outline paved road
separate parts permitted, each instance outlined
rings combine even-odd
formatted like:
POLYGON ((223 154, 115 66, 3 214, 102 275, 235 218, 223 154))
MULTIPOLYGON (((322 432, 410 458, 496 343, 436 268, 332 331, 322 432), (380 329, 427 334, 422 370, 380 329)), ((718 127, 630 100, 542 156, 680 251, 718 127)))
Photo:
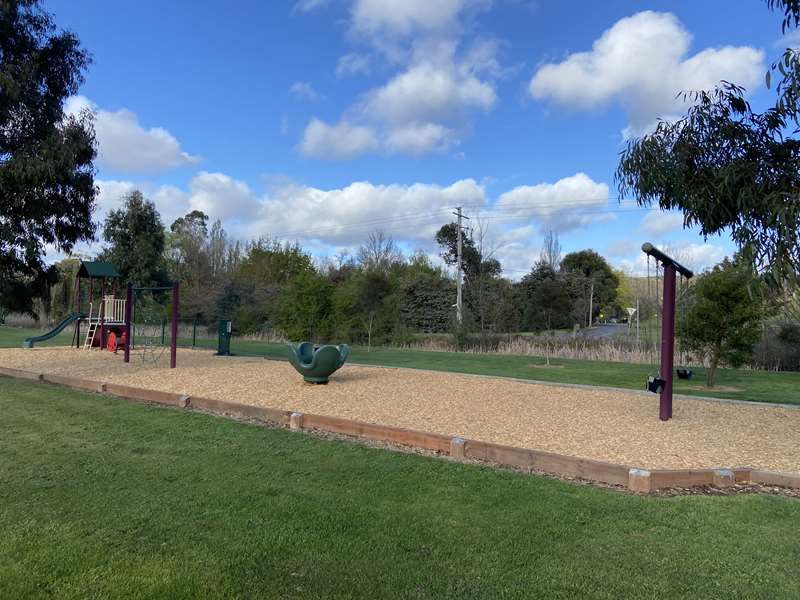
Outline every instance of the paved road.
MULTIPOLYGON (((600 324, 588 329, 581 329, 578 335, 583 338, 596 339, 608 339, 624 335, 628 332, 627 324, 600 324)), ((570 338, 574 336, 572 332, 557 333, 555 337, 564 338, 570 338)))
POLYGON ((625 324, 600 324, 590 329, 586 329, 582 331, 583 336, 587 338, 597 339, 606 338, 610 338, 626 334, 628 330, 628 326, 625 324))

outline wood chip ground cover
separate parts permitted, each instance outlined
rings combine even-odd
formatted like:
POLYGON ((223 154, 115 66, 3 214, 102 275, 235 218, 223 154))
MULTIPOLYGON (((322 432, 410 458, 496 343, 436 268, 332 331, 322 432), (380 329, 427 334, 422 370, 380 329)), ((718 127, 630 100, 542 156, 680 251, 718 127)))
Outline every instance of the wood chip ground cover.
POLYGON ((144 364, 135 355, 127 366, 121 356, 102 351, 82 351, 66 348, 35 348, 31 350, 0 349, 0 365, 15 368, 284 409, 402 427, 655 469, 730 467, 742 466, 800 474, 800 410, 792 408, 724 403, 682 398, 675 400, 673 420, 663 423, 658 420, 657 397, 599 388, 583 389, 526 383, 504 379, 418 371, 406 369, 346 366, 325 386, 305 385, 289 364, 255 358, 215 357, 211 352, 179 350, 177 370, 169 370, 167 360, 156 366, 144 364))

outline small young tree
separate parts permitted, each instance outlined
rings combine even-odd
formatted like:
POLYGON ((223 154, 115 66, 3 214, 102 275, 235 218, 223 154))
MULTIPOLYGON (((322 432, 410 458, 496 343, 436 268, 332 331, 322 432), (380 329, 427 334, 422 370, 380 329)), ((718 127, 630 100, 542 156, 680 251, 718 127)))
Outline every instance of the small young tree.
POLYGON ((750 358, 753 347, 759 338, 764 311, 763 303, 758 293, 753 293, 755 279, 750 268, 725 259, 722 263, 697 278, 691 289, 684 326, 678 332, 681 340, 690 351, 697 352, 709 361, 707 384, 710 388, 715 385, 717 368, 722 362, 738 368, 750 358))
POLYGON ((562 273, 570 276, 572 286, 575 291, 580 293, 581 287, 587 304, 586 317, 587 326, 591 326, 603 307, 616 301, 616 297, 619 280, 617 275, 603 257, 591 249, 568 253, 562 261, 560 268, 562 273))
POLYGON ((314 272, 304 271, 292 277, 282 291, 279 299, 277 325, 291 340, 304 340, 321 341, 329 336, 333 317, 333 286, 324 278, 314 272))
POLYGON ((159 214, 152 202, 144 198, 141 192, 135 190, 125 197, 124 207, 109 212, 104 224, 103 239, 108 245, 102 254, 100 259, 112 262, 117 268, 124 281, 131 281, 143 286, 164 285, 168 279, 164 264, 165 232, 159 214))

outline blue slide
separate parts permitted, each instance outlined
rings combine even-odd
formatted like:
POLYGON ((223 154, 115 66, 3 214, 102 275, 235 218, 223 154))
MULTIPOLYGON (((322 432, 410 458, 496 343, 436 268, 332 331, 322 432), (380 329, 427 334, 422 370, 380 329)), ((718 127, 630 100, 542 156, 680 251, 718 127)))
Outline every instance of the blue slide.
POLYGON ((27 338, 23 342, 23 348, 33 348, 35 343, 50 339, 56 336, 64 330, 68 326, 78 320, 86 317, 85 315, 77 314, 71 314, 60 322, 50 331, 41 335, 27 338))

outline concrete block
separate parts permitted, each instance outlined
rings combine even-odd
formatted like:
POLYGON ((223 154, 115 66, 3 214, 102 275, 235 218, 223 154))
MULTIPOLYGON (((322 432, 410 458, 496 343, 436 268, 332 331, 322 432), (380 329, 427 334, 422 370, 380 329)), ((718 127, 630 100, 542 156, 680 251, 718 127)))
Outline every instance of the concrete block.
POLYGON ((630 491, 642 493, 649 493, 651 490, 651 473, 647 470, 634 468, 629 470, 628 487, 630 491))
POLYGON ((713 471, 713 485, 717 487, 729 487, 735 485, 735 475, 733 470, 727 469, 718 469, 713 471))
POLYGON ((293 412, 290 416, 289 423, 290 429, 294 430, 298 430, 302 429, 303 423, 303 414, 299 412, 293 412))
POLYGON ((466 439, 459 437, 453 437, 450 442, 450 457, 457 459, 464 459, 465 455, 465 445, 466 439))

